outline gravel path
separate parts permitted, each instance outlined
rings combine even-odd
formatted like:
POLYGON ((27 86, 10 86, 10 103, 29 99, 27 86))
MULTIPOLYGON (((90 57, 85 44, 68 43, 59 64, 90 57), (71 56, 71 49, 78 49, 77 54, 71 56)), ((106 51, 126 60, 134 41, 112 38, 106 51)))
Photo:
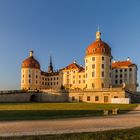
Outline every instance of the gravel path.
POLYGON ((17 121, 7 122, 9 121, 4 122, 0 122, 0 136, 15 136, 30 135, 34 135, 53 134, 71 133, 78 132, 90 132, 107 130, 116 129, 120 129, 136 127, 140 126, 140 104, 135 110, 130 112, 127 114, 114 116, 96 117, 88 117, 80 118, 66 119, 52 120, 48 120, 28 121, 17 121))

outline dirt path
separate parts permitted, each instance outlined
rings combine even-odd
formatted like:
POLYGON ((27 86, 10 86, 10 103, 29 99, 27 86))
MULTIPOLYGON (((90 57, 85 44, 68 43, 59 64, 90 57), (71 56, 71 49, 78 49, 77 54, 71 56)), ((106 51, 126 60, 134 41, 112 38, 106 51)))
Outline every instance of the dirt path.
POLYGON ((0 122, 0 136, 10 136, 33 135, 52 134, 72 133, 75 132, 90 132, 107 130, 116 129, 120 129, 136 127, 140 126, 140 104, 135 110, 130 112, 127 114, 115 116, 97 117, 92 117, 69 119, 52 120, 32 121, 22 121, 4 122, 0 122))

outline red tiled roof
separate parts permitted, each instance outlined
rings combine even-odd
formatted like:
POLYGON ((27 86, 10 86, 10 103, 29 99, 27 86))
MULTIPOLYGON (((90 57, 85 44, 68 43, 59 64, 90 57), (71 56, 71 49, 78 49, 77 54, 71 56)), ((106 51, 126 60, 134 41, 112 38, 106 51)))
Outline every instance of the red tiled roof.
POLYGON ((40 65, 38 61, 32 56, 29 57, 22 62, 22 68, 33 68, 40 69, 40 65))
POLYGON ((70 64, 63 69, 64 70, 77 69, 81 72, 82 71, 85 69, 81 66, 75 63, 72 63, 70 64))
POLYGON ((95 41, 87 47, 86 51, 86 55, 99 54, 105 54, 111 56, 111 49, 108 44, 104 42, 100 39, 101 40, 97 40, 95 41))
POLYGON ((127 67, 135 65, 135 64, 130 61, 116 61, 118 62, 113 62, 112 64, 112 68, 118 68, 123 67, 127 67))
POLYGON ((41 71, 41 75, 46 76, 54 76, 59 75, 59 71, 55 72, 48 73, 48 72, 41 71))

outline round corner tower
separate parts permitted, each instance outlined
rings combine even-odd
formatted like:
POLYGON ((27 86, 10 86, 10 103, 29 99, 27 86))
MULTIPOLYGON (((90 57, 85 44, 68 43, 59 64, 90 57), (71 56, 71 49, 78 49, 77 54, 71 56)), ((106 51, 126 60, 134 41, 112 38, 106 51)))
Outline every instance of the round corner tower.
POLYGON ((35 59, 33 55, 33 51, 30 51, 30 53, 29 57, 22 62, 21 71, 21 89, 28 90, 39 90, 40 88, 40 75, 41 71, 40 70, 40 66, 39 62, 35 59))
POLYGON ((85 77, 86 89, 96 89, 109 88, 111 85, 111 62, 112 58, 111 53, 111 49, 108 44, 102 41, 101 38, 101 33, 102 32, 98 31, 96 33, 96 39, 92 44, 88 46, 86 50, 85 61, 85 77))

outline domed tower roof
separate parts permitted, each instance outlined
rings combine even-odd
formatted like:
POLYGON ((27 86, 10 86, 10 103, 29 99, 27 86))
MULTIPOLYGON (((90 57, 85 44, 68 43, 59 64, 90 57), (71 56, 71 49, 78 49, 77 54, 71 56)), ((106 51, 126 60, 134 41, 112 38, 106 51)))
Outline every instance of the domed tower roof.
POLYGON ((40 69, 40 65, 38 61, 33 57, 33 51, 30 51, 30 56, 22 62, 22 68, 33 68, 40 69))
POLYGON ((98 31, 96 33, 96 40, 91 44, 87 47, 86 52, 86 56, 96 54, 102 54, 106 55, 111 56, 111 49, 108 44, 101 40, 101 33, 102 32, 98 31))

